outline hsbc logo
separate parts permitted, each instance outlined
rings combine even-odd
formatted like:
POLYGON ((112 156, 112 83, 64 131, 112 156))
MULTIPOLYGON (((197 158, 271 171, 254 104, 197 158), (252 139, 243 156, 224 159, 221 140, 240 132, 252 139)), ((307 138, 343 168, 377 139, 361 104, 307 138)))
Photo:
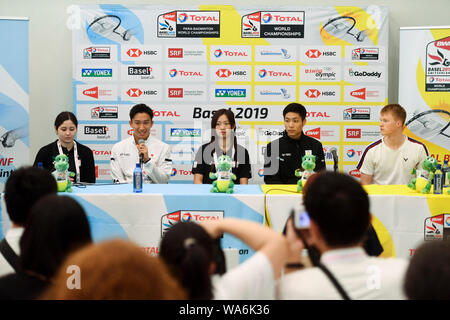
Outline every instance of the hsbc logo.
POLYGON ((216 75, 221 78, 227 78, 232 75, 232 72, 228 69, 219 69, 216 71, 216 75))
POLYGON ((138 88, 131 88, 126 92, 128 96, 133 97, 137 97, 141 96, 143 92, 138 88))
POLYGON ((142 55, 142 51, 140 49, 134 48, 135 49, 130 49, 126 52, 129 57, 140 57, 142 55))
POLYGON ((183 49, 181 48, 169 48, 168 51, 168 58, 183 58, 183 49))
POLYGON ((306 56, 311 59, 315 59, 321 57, 321 56, 326 57, 335 57, 337 56, 337 52, 335 51, 321 51, 317 49, 310 49, 305 52, 305 54, 306 56))
POLYGON ((169 88, 168 91, 168 97, 171 98, 183 98, 183 88, 169 88))
POLYGON ((346 129, 346 138, 361 138, 361 129, 346 129))
POLYGON ((306 96, 310 98, 318 98, 321 94, 319 90, 315 89, 308 89, 305 93, 306 96))
POLYGON ((309 49, 309 50, 305 52, 306 56, 309 58, 317 58, 321 56, 322 54, 319 50, 315 49, 309 49))

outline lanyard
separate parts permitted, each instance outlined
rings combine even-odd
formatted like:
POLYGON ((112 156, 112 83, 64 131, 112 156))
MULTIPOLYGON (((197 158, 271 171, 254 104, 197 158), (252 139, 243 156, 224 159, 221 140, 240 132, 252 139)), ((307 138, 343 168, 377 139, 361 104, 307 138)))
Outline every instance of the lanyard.
MULTIPOLYGON (((77 148, 77 144, 74 140, 74 160, 75 164, 76 176, 75 182, 78 183, 80 179, 80 162, 78 157, 77 148)), ((57 143, 58 148, 59 152, 60 155, 64 154, 61 145, 60 140, 58 140, 57 143)))

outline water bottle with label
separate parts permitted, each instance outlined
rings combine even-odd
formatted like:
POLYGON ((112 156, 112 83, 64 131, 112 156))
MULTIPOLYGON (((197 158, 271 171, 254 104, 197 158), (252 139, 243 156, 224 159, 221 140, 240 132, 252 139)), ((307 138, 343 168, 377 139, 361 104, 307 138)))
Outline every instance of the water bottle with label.
POLYGON ((449 188, 449 180, 448 173, 450 172, 450 168, 448 166, 448 160, 445 160, 442 168, 443 178, 443 187, 447 188, 448 186, 449 188))
POLYGON ((133 192, 138 193, 142 192, 143 174, 140 164, 141 163, 137 163, 133 175, 133 192))
POLYGON ((441 165, 439 164, 437 164, 437 169, 435 172, 433 183, 434 183, 434 194, 442 194, 443 190, 443 173, 441 170, 441 165))

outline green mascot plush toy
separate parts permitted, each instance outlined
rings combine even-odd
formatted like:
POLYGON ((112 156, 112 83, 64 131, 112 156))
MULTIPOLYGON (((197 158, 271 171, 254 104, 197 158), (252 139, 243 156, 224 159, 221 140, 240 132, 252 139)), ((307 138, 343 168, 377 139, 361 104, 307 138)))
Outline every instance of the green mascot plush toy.
POLYGON ((69 162, 68 157, 64 154, 55 156, 54 167, 56 171, 52 173, 55 177, 57 184, 58 192, 72 192, 71 183, 68 177, 73 177, 76 175, 72 172, 68 171, 69 166, 69 162))
POLYGON ((223 155, 218 158, 218 162, 216 170, 216 173, 210 172, 209 178, 213 180, 218 179, 215 181, 213 181, 213 187, 210 191, 214 193, 220 192, 230 194, 234 192, 233 188, 234 184, 233 180, 236 180, 236 176, 232 172, 232 159, 227 155, 223 155))
POLYGON ((425 194, 430 192, 432 183, 437 166, 437 161, 433 157, 429 156, 422 163, 422 170, 417 170, 414 168, 410 174, 415 175, 415 176, 407 186, 412 189, 425 194))
POLYGON ((301 192, 308 178, 313 174, 314 174, 314 169, 316 165, 315 163, 317 158, 313 155, 306 154, 308 155, 303 156, 302 159, 302 163, 301 165, 304 170, 302 171, 299 169, 295 170, 295 176, 300 178, 297 183, 297 192, 301 192))

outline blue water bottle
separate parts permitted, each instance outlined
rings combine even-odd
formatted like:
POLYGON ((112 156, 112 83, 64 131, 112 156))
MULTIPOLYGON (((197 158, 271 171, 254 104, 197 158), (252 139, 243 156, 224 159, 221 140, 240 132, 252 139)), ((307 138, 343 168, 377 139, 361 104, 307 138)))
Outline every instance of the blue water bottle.
POLYGON ((138 193, 142 192, 143 174, 140 164, 141 163, 137 163, 133 175, 133 192, 138 193))

